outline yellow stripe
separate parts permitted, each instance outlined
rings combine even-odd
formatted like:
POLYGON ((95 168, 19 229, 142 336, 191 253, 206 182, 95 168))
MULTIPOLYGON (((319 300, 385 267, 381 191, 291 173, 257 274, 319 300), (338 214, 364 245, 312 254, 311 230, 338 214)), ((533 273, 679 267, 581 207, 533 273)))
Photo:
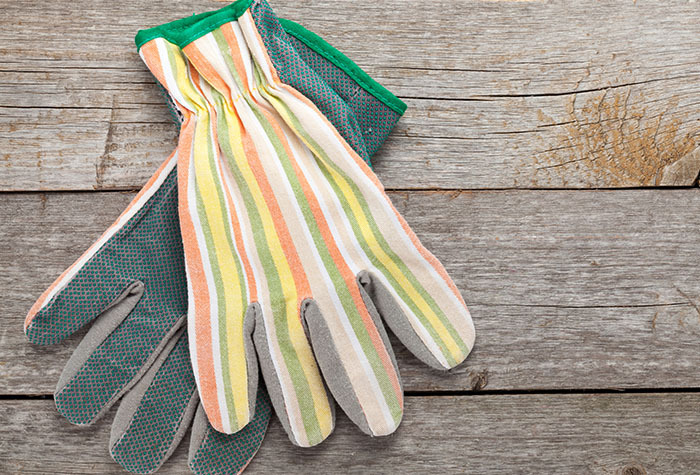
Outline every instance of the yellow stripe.
MULTIPOLYGON (((386 253, 375 237, 360 204, 348 183, 332 166, 326 166, 327 170, 331 173, 349 204, 356 218, 363 236, 371 249, 409 296, 428 320, 443 341, 453 357, 457 361, 461 361, 465 356, 457 343, 452 337, 442 321, 432 310, 430 306, 410 282, 405 277, 399 268, 386 253)), ((287 107, 276 107, 277 111, 282 115, 290 126, 294 123, 287 112, 287 107)), ((312 144, 308 143, 305 136, 297 131, 298 135, 305 143, 310 150, 314 150, 312 144)), ((323 154, 316 150, 315 155, 325 162, 323 154)), ((274 98, 274 102, 281 104, 281 100, 271 94, 270 100, 274 98)))
MULTIPOLYGON (((236 420, 240 424, 249 420, 248 380, 246 359, 243 335, 243 317, 247 306, 239 292, 240 286, 240 277, 236 271, 235 251, 230 247, 222 217, 225 212, 222 208, 216 190, 222 186, 215 181, 214 172, 209 165, 209 116, 206 112, 199 115, 194 138, 194 163, 197 185, 203 201, 219 270, 222 278, 223 297, 225 302, 225 319, 227 330, 227 336, 219 335, 227 338, 228 353, 227 357, 231 375, 237 375, 231 380, 232 395, 234 402, 236 420)), ((185 72, 184 68, 178 68, 176 81, 180 89, 197 104, 202 100, 185 72)), ((206 249, 201 249, 207 256, 204 265, 210 265, 211 253, 206 249)), ((216 287, 210 291, 216 294, 216 287)))
MULTIPOLYGON (((332 412, 317 365, 299 318, 298 295, 292 272, 275 229, 275 224, 267 206, 257 181, 246 158, 240 158, 245 156, 242 144, 238 141, 230 141, 237 163, 231 166, 238 166, 244 180, 248 185, 256 207, 260 215, 266 240, 277 272, 279 276, 286 302, 286 312, 290 341, 294 348, 305 376, 310 388, 319 426, 324 436, 330 434, 332 427, 332 412)), ((232 127, 232 123, 237 121, 229 120, 229 138, 241 137, 237 124, 232 127)))
MULTIPOLYGON (((240 418, 243 414, 247 417, 245 420, 249 419, 249 412, 247 388, 247 379, 240 376, 242 374, 247 374, 247 368, 242 370, 239 368, 239 364, 246 365, 246 360, 245 349, 243 343, 243 338, 241 334, 240 345, 228 345, 228 362, 235 361, 237 364, 231 364, 231 370, 229 373, 229 383, 233 393, 237 416, 239 421, 244 420, 240 418), (245 401, 245 409, 241 409, 236 396, 245 392, 245 399, 240 398, 241 402, 245 401)), ((235 316, 231 314, 231 319, 227 318, 227 328, 231 328, 231 326, 236 324, 235 316)), ((233 124, 234 132, 240 135, 240 130, 237 121, 226 121, 233 124)), ((239 288, 240 282, 237 276, 235 280, 231 285, 232 288, 239 288)), ((234 152, 238 156, 242 156, 242 147, 239 151, 234 147, 234 152)), ((246 309, 243 309, 240 315, 244 315, 246 309)), ((240 323, 244 322, 239 315, 240 323)))

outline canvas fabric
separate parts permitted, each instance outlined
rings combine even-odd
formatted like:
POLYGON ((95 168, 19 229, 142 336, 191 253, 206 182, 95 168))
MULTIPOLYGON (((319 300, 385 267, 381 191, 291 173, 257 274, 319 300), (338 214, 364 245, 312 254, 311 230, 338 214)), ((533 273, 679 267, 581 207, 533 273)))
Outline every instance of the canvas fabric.
MULTIPOLYGON (((222 434, 211 427, 201 406, 191 365, 185 322, 187 307, 187 285, 178 217, 177 154, 176 150, 162 165, 117 220, 34 304, 25 321, 25 332, 32 343, 47 345, 57 343, 87 324, 95 321, 66 365, 57 386, 55 397, 57 410, 74 424, 87 425, 94 423, 115 403, 122 398, 111 429, 110 453, 117 463, 133 473, 153 473, 165 462, 191 427, 189 467, 196 474, 236 474, 248 465, 262 443, 271 412, 269 399, 262 385, 256 390, 253 420, 235 435, 222 434)), ((362 124, 373 123, 380 119, 365 117, 367 110, 351 105, 346 110, 362 124)), ((324 74, 336 77, 338 66, 328 61, 313 64, 324 74)), ((388 133, 371 134, 361 134, 372 142, 382 142, 388 133)), ((179 124, 183 118, 173 102, 172 114, 179 124)), ((375 148, 364 146, 357 153, 367 153, 375 148)), ((353 90, 352 84, 344 84, 344 90, 353 90)), ((287 74, 291 79, 296 73, 290 69, 287 74)), ((309 46, 298 44, 307 51, 309 46)))
MULTIPOLYGON (((335 421, 332 397, 361 429, 372 436, 391 434, 397 427, 403 415, 403 392, 396 362, 383 325, 384 321, 409 350, 428 365, 441 369, 453 368, 467 357, 474 343, 474 327, 463 298, 441 264, 425 249, 389 200, 377 178, 341 129, 359 124, 341 120, 341 126, 329 120, 336 108, 326 113, 298 89, 282 80, 284 71, 306 61, 286 52, 287 41, 265 41, 283 29, 264 1, 241 0, 205 17, 195 17, 142 33, 139 52, 153 74, 168 91, 184 117, 179 143, 179 210, 189 288, 188 326, 192 364, 204 409, 215 430, 232 434, 246 426, 252 418, 259 366, 274 407, 293 444, 315 446, 331 434, 335 421)), ((389 108, 392 98, 372 95, 389 108)), ((314 74, 309 81, 328 85, 314 74)))

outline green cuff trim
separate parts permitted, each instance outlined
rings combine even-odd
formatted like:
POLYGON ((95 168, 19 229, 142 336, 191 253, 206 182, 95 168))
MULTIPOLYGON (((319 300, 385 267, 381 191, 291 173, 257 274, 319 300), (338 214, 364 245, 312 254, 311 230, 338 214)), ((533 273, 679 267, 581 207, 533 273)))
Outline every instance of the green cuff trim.
MULTIPOLYGON (((232 4, 215 11, 197 14, 156 27, 139 31, 134 39, 138 50, 146 43, 157 38, 163 38, 181 48, 228 22, 237 20, 252 4, 254 0, 238 0, 232 4)), ((364 89, 397 113, 402 116, 407 107, 405 103, 371 77, 350 59, 316 34, 294 22, 280 18, 279 22, 288 34, 293 36, 342 70, 364 89)))
POLYGON ((320 37, 302 26, 290 20, 279 18, 280 23, 287 33, 293 36, 313 50, 334 64, 346 73, 364 89, 400 115, 403 115, 408 106, 390 91, 380 84, 370 76, 355 63, 345 55, 320 37))
POLYGON ((228 22, 237 20, 252 4, 254 0, 239 0, 218 10, 197 14, 156 27, 139 31, 134 39, 138 50, 146 43, 157 38, 163 38, 181 48, 228 22))

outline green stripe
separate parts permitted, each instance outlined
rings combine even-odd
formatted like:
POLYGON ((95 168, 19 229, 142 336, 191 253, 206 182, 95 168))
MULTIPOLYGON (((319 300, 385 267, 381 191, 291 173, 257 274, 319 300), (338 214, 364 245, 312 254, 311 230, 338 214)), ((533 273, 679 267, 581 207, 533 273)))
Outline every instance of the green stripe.
MULTIPOLYGON (((295 350, 291 344, 291 340, 289 336, 285 298, 271 298, 273 320, 277 333, 281 351, 295 390, 296 397, 299 403, 305 430, 310 443, 315 444, 323 440, 318 419, 315 416, 316 412, 312 398, 307 396, 312 393, 295 350)), ((227 124, 219 130, 220 144, 223 153, 227 158, 233 176, 243 197, 253 231, 253 236, 258 253, 269 288, 270 296, 284 296, 280 277, 276 270, 270 249, 263 228, 262 220, 249 187, 240 169, 230 146, 230 138, 227 124)), ((219 114, 223 122, 228 122, 227 114, 219 114)))
MULTIPOLYGON (((330 253, 327 245, 320 232, 318 225, 288 156, 282 144, 272 128, 262 114, 254 110, 274 147, 299 205, 317 250, 336 291, 344 310, 367 359, 376 377, 386 402, 395 420, 398 421, 401 417, 401 408, 395 391, 390 378, 369 335, 369 331, 365 325, 348 287, 349 283, 342 276, 330 253)), ((261 86, 260 91, 265 94, 265 84, 261 78, 261 74, 256 65, 256 82, 261 86)))
POLYGON ((386 241, 369 209, 367 202, 354 181, 349 178, 346 173, 331 160, 324 151, 303 128, 298 120, 286 104, 282 103, 292 122, 292 127, 310 143, 315 152, 314 156, 320 169, 333 188, 340 201, 351 224, 356 237, 373 264, 379 269, 392 284, 395 290, 411 308, 440 347, 449 363, 454 366, 457 362, 443 341, 418 307, 374 253, 362 234, 357 218, 344 195, 330 173, 329 166, 344 178, 351 188, 359 203, 374 236, 382 249, 399 268, 403 274, 426 301, 443 323, 450 334, 462 351, 467 354, 469 350, 449 320, 430 294, 425 290, 407 266, 394 252, 386 241))

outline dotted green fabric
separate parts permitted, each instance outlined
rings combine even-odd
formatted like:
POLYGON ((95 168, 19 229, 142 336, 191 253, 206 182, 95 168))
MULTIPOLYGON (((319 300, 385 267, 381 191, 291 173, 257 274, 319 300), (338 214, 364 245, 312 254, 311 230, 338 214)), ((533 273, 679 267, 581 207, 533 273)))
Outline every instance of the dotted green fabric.
POLYGON ((291 86, 310 99, 331 122, 346 141, 369 164, 370 158, 385 140, 401 116, 365 90, 341 69, 306 45, 286 32, 265 0, 251 6, 252 14, 271 59, 282 81, 291 86))
POLYGON ((54 397, 60 413, 75 424, 89 424, 123 387, 132 380, 186 311, 187 297, 182 244, 180 239, 177 205, 176 172, 172 171, 155 195, 80 269, 76 276, 36 317, 28 330, 29 338, 35 342, 54 342, 71 333, 98 315, 119 296, 130 283, 138 280, 144 284, 144 294, 136 306, 116 329, 92 354, 75 376, 54 397))
POLYGON ((306 64, 319 74, 320 78, 329 85, 353 111, 361 133, 366 152, 370 157, 374 155, 393 129, 401 116, 359 85, 347 74, 324 57, 290 34, 289 40, 306 64))
POLYGON ((127 470, 137 473, 151 473, 160 467, 174 442, 174 437, 183 422, 183 417, 192 398, 196 393, 196 383, 191 367, 186 332, 179 340, 160 368, 145 394, 126 431, 111 451, 113 459, 127 470))
MULTIPOLYGON (((82 368, 54 398, 59 412, 75 424, 90 424, 140 372, 148 359, 162 344, 179 318, 186 313, 187 291, 177 209, 177 177, 174 169, 157 192, 78 272, 71 282, 40 311, 27 329, 27 337, 34 343, 45 345, 57 343, 96 318, 107 308, 135 281, 144 283, 144 295, 116 330, 99 345, 82 368)), ((368 93, 339 68, 304 44, 286 33, 266 3, 254 4, 252 13, 282 80, 304 94, 318 106, 361 157, 368 161, 398 120, 399 115, 368 93)), ((137 411, 131 426, 114 451, 116 461, 132 472, 147 472, 162 463, 181 418, 193 393, 194 380, 187 352, 186 338, 182 338, 160 369, 137 411)), ((245 467, 260 446, 272 410, 266 392, 260 388, 254 421, 234 436, 226 436, 209 428, 201 446, 189 463, 194 473, 233 473, 245 467)))
POLYGON ((271 414, 271 404, 266 391, 260 385, 257 396, 254 419, 240 431, 230 436, 220 433, 209 426, 205 436, 199 448, 189 461, 190 469, 196 474, 224 475, 238 473, 246 467, 261 445, 271 414))

